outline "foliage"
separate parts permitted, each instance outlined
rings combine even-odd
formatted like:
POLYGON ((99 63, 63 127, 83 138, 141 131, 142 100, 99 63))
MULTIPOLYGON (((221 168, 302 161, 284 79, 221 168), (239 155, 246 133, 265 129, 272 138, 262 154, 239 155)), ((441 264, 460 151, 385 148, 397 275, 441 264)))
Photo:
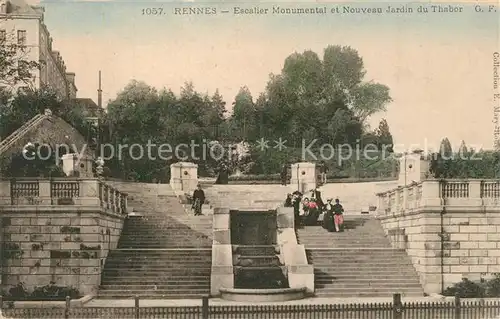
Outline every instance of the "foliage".
POLYGON ((25 301, 64 301, 68 295, 72 299, 77 299, 82 297, 78 289, 72 287, 58 286, 53 282, 48 283, 50 284, 40 287, 36 287, 31 293, 27 291, 23 283, 19 283, 15 286, 9 289, 9 293, 5 298, 6 300, 25 301))
MULTIPOLYGON (((281 73, 270 76, 265 90, 254 99, 249 89, 243 85, 235 97, 231 116, 226 118, 226 106, 223 98, 218 91, 210 95, 196 91, 192 83, 185 83, 178 95, 168 89, 158 90, 143 82, 131 81, 108 105, 106 114, 98 126, 89 125, 85 120, 83 110, 69 102, 58 101, 54 93, 45 89, 31 91, 0 99, 0 136, 4 138, 32 117, 42 112, 49 105, 53 113, 61 117, 75 127, 94 144, 103 143, 114 145, 114 155, 108 146, 101 155, 106 158, 107 176, 139 181, 157 181, 168 182, 170 175, 169 165, 182 160, 197 163, 200 176, 211 176, 218 172, 221 162, 211 158, 208 146, 217 143, 224 146, 226 153, 224 159, 232 172, 238 171, 253 174, 273 174, 279 172, 283 163, 305 160, 293 150, 278 151, 270 149, 264 152, 257 149, 256 141, 263 137, 270 141, 282 138, 287 141, 287 148, 302 148, 302 141, 318 140, 318 145, 325 143, 336 145, 347 143, 353 146, 360 139, 364 145, 372 143, 379 149, 393 142, 387 121, 382 120, 378 128, 372 132, 364 131, 366 120, 375 113, 383 110, 390 101, 389 90, 385 85, 366 80, 363 62, 357 51, 349 47, 330 46, 325 49, 321 58, 314 52, 293 53, 285 59, 281 73), (232 152, 227 152, 231 145, 248 145, 245 157, 236 158, 232 152), (130 149, 131 144, 140 144, 145 152, 141 155, 138 148, 130 149), (158 145, 169 145, 170 149, 164 147, 160 150, 158 145)), ((332 161, 331 170, 343 175, 347 171, 351 173, 370 165, 351 161, 339 164, 332 161)))
POLYGON ((489 151, 477 150, 467 147, 463 140, 458 152, 453 152, 448 140, 444 138, 441 144, 440 152, 430 154, 430 173, 436 178, 498 178, 500 169, 500 153, 496 151, 489 151))
POLYGON ((478 283, 471 281, 467 278, 463 278, 461 282, 457 283, 450 287, 446 288, 442 295, 447 296, 458 296, 462 298, 474 298, 485 297, 486 290, 484 282, 478 283))
POLYGON ((362 60, 357 51, 349 47, 329 46, 324 51, 323 60, 314 52, 295 53, 286 58, 280 75, 271 75, 265 91, 253 105, 248 89, 244 88, 239 93, 235 102, 235 113, 231 119, 234 127, 241 127, 241 112, 239 105, 245 105, 246 133, 246 139, 255 141, 256 136, 272 139, 285 138, 294 146, 299 146, 302 140, 318 139, 320 143, 340 144, 344 143, 353 144, 363 133, 362 128, 367 118, 377 112, 385 109, 386 104, 390 102, 389 89, 381 84, 362 81, 366 72, 362 60))
POLYGON ((55 163, 55 152, 47 146, 42 147, 37 143, 28 143, 22 151, 13 154, 8 169, 3 172, 4 176, 13 177, 61 177, 66 176, 62 170, 62 168, 55 163))
POLYGON ((27 90, 21 91, 16 94, 7 92, 3 92, 3 99, 0 99, 0 136, 3 140, 26 122, 38 114, 43 114, 45 109, 49 108, 55 116, 60 117, 70 124, 84 136, 89 136, 89 125, 84 118, 84 112, 81 106, 70 101, 61 101, 53 89, 43 87, 37 90, 27 90))
POLYGON ((34 76, 33 72, 40 68, 40 62, 29 60, 30 49, 21 43, 18 43, 14 33, 14 31, 7 33, 5 39, 0 38, 0 86, 5 86, 11 89, 18 85, 30 88, 33 87, 34 76))
POLYGON ((499 273, 495 273, 497 274, 494 274, 494 278, 491 279, 486 282, 486 296, 491 297, 500 297, 500 275, 499 273))
MULTIPOLYGON (((115 155, 107 164, 114 176, 134 179, 141 181, 151 181, 154 177, 164 181, 169 179, 168 165, 179 160, 192 161, 197 163, 210 161, 202 146, 194 147, 192 152, 187 148, 189 144, 207 145, 210 141, 215 140, 222 134, 219 129, 224 120, 224 104, 218 91, 211 97, 196 92, 192 84, 187 82, 182 89, 180 96, 176 96, 170 91, 164 90, 160 92, 142 82, 132 81, 108 106, 108 112, 106 119, 110 127, 109 142, 122 145, 138 143, 142 145, 154 145, 167 144, 173 147, 170 151, 160 153, 157 147, 151 147, 151 156, 138 154, 126 149, 121 155, 121 160, 115 155), (175 150, 175 145, 186 144, 186 147, 175 150)), ((212 160, 211 166, 215 165, 212 160)))

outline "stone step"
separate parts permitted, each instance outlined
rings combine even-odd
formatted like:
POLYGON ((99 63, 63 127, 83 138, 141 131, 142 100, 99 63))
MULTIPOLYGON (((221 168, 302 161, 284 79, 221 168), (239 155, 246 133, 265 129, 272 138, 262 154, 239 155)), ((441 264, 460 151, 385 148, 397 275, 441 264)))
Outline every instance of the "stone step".
POLYGON ((129 278, 123 279, 125 278, 117 278, 113 280, 106 280, 101 283, 102 286, 117 285, 130 285, 134 286, 135 285, 139 286, 150 285, 161 285, 165 286, 180 285, 184 285, 191 286, 200 285, 202 286, 210 284, 210 279, 209 277, 204 280, 197 280, 199 281, 192 280, 188 277, 181 280, 159 280, 155 278, 139 280, 134 281, 129 278))
POLYGON ((146 256, 134 255, 136 256, 124 255, 118 256, 116 255, 110 256, 109 260, 121 263, 125 262, 130 263, 160 263, 166 261, 182 262, 185 261, 190 263, 197 262, 202 262, 211 261, 211 255, 203 256, 196 256, 184 255, 176 254, 178 255, 171 254, 173 255, 153 256, 146 256))
POLYGON ((265 267, 282 266, 282 264, 277 256, 241 256, 236 260, 233 259, 233 266, 254 267, 265 267))
MULTIPOLYGON (((327 248, 348 249, 350 248, 355 249, 363 249, 372 246, 371 244, 367 243, 350 243, 346 242, 344 243, 338 243, 327 245, 321 246, 323 245, 309 245, 303 244, 306 248, 307 249, 316 249, 327 248)), ((388 246, 389 245, 384 245, 380 243, 381 244, 373 244, 374 248, 387 248, 388 246)))
POLYGON ((211 270, 211 262, 197 267, 190 267, 192 268, 183 267, 183 265, 179 265, 175 267, 158 267, 136 268, 131 268, 126 265, 119 267, 113 265, 113 267, 105 267, 102 273, 110 273, 108 274, 117 273, 123 274, 126 273, 135 274, 143 272, 144 274, 153 272, 157 272, 157 276, 161 273, 165 276, 178 275, 176 276, 195 275, 204 275, 211 270))
POLYGON ((369 275, 361 276, 355 275, 349 276, 348 274, 331 276, 326 276, 316 272, 315 275, 315 282, 319 284, 327 284, 341 282, 349 283, 353 282, 362 283, 373 283, 382 282, 395 283, 406 282, 419 283, 418 278, 405 276, 404 274, 394 274, 369 275))
POLYGON ((424 295, 422 290, 414 289, 403 290, 399 289, 390 289, 392 288, 384 289, 380 289, 352 290, 348 290, 344 288, 338 289, 318 289, 315 293, 316 297, 342 298, 359 297, 390 297, 396 293, 400 293, 404 297, 417 296, 421 297, 424 295))
POLYGON ((99 289, 106 290, 155 290, 153 291, 159 290, 163 291, 172 290, 176 290, 180 289, 185 290, 205 290, 210 289, 210 283, 192 284, 181 282, 182 283, 168 285, 162 284, 140 284, 136 285, 130 284, 121 284, 123 285, 115 284, 109 284, 101 285, 99 289))
MULTIPOLYGON (((136 277, 140 276, 151 277, 155 276, 159 278, 166 277, 170 277, 174 275, 183 276, 205 276, 210 277, 211 269, 202 269, 202 268, 187 270, 182 270, 178 268, 165 268, 160 270, 156 269, 136 269, 132 270, 123 268, 125 269, 105 269, 103 272, 103 276, 107 278, 116 277, 136 277)), ((108 279, 104 280, 107 281, 108 279)))
POLYGON ((149 289, 145 290, 139 289, 117 290, 106 289, 102 289, 99 291, 99 295, 104 295, 104 294, 116 296, 130 296, 139 295, 137 296, 146 295, 163 295, 167 296, 176 295, 185 295, 183 296, 197 294, 201 295, 209 293, 210 289, 205 288, 181 289, 177 289, 173 288, 171 289, 159 290, 149 289))
POLYGON ((184 246, 180 245, 164 244, 143 244, 137 243, 139 244, 120 244, 119 247, 121 249, 130 249, 143 248, 158 249, 162 249, 183 248, 200 248, 204 249, 210 247, 211 247, 211 245, 206 243, 201 243, 197 245, 195 243, 187 244, 184 246))
POLYGON ((192 269, 197 268, 205 268, 212 265, 210 260, 201 262, 195 262, 170 261, 166 260, 161 263, 141 263, 137 262, 137 263, 132 262, 120 261, 106 261, 106 267, 110 269, 116 268, 117 269, 122 269, 124 268, 132 270, 133 269, 159 269, 159 270, 177 267, 188 267, 192 269))
POLYGON ((279 246, 237 246, 233 252, 233 254, 238 254, 247 256, 274 255, 278 254, 279 252, 279 246))
POLYGON ((139 257, 157 258, 162 257, 168 258, 173 257, 181 257, 188 256, 194 258, 199 258, 212 255, 211 248, 200 250, 195 249, 197 248, 188 249, 184 249, 166 249, 162 250, 134 249, 116 249, 110 251, 110 256, 139 257))
POLYGON ((132 276, 128 276, 124 278, 120 276, 106 276, 106 281, 114 282, 115 281, 125 280, 132 283, 135 282, 139 282, 143 283, 148 282, 159 282, 163 281, 170 282, 170 281, 175 282, 181 281, 182 282, 190 281, 199 282, 210 281, 210 276, 202 275, 184 275, 184 276, 176 274, 168 275, 161 273, 155 273, 157 274, 150 275, 132 276))
POLYGON ((349 268, 338 269, 334 271, 326 271, 323 269, 314 268, 315 279, 320 280, 331 280, 335 278, 340 278, 338 279, 346 278, 354 281, 359 278, 360 279, 383 278, 406 277, 410 277, 418 279, 415 273, 415 270, 411 269, 393 271, 389 271, 385 269, 381 268, 377 269, 372 269, 370 274, 367 274, 364 269, 360 269, 349 271, 349 268))
POLYGON ((338 273, 340 266, 344 269, 351 269, 362 270, 363 272, 370 271, 385 271, 396 272, 403 267, 410 267, 412 264, 389 264, 385 266, 382 264, 377 265, 373 265, 358 263, 349 263, 351 264, 345 263, 347 264, 329 265, 323 265, 313 264, 315 270, 328 273, 332 275, 338 273))
POLYGON ((180 263, 175 261, 171 262, 165 260, 163 264, 159 264, 149 263, 141 264, 117 262, 110 261, 106 262, 106 268, 110 270, 115 269, 139 270, 144 269, 152 270, 157 269, 160 271, 164 269, 185 267, 191 269, 195 269, 211 267, 211 261, 203 262, 184 262, 180 263))
POLYGON ((105 300, 124 299, 132 299, 137 295, 141 300, 150 299, 200 299, 207 296, 211 291, 206 291, 202 293, 184 293, 180 295, 175 293, 161 293, 163 294, 150 293, 147 291, 138 294, 126 293, 114 293, 114 291, 105 291, 99 293, 97 298, 105 300))
POLYGON ((412 265, 411 261, 397 260, 392 260, 390 259, 385 262, 381 261, 375 262, 370 263, 365 261, 336 261, 338 262, 332 261, 317 261, 309 259, 309 262, 319 269, 320 268, 325 268, 327 267, 332 269, 340 267, 363 267, 364 269, 369 268, 373 268, 384 267, 384 264, 388 268, 400 267, 404 267, 412 265))
POLYGON ((394 260, 399 261, 404 260, 405 262, 409 261, 408 257, 400 254, 384 254, 370 253, 362 255, 354 255, 342 254, 338 254, 324 255, 309 254, 307 255, 309 259, 314 260, 318 262, 346 262, 374 262, 372 261, 380 262, 384 262, 390 260, 394 260))

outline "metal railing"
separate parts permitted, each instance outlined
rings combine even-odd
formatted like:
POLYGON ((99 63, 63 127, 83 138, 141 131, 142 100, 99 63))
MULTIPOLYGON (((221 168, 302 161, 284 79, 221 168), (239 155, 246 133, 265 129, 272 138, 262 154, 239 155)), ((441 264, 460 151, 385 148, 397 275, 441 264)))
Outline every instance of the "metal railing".
POLYGON ((5 318, 63 318, 67 319, 88 318, 96 319, 101 318, 139 319, 154 318, 185 319, 222 319, 245 318, 279 318, 296 319, 300 318, 337 319, 496 319, 500 314, 500 300, 488 301, 482 300, 464 301, 457 297, 450 301, 402 302, 400 294, 395 294, 392 302, 382 302, 347 304, 290 304, 268 305, 210 305, 208 297, 202 298, 202 306, 185 306, 141 307, 139 298, 135 297, 135 305, 131 307, 71 307, 71 301, 68 296, 64 307, 54 308, 6 308, 8 302, 2 302, 2 313, 5 318))

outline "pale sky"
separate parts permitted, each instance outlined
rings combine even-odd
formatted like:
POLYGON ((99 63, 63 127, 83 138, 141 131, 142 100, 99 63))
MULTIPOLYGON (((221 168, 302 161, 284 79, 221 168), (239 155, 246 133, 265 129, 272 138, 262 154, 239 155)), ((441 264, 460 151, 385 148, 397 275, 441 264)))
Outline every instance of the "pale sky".
MULTIPOLYGON (((404 149, 412 148, 411 143, 421 147, 438 143, 446 135, 455 146, 463 139, 476 147, 491 148, 493 143, 493 53, 498 50, 498 12, 475 13, 474 5, 463 5, 463 13, 416 13, 417 7, 423 5, 430 9, 430 3, 413 3, 414 14, 356 14, 235 16, 232 12, 234 6, 271 8, 273 3, 218 2, 220 4, 196 1, 180 4, 160 2, 55 2, 42 2, 46 9, 45 21, 54 39, 54 48, 61 52, 69 71, 75 72, 79 97, 89 97, 97 101, 98 70, 102 70, 104 103, 113 98, 132 79, 141 80, 158 88, 168 87, 177 93, 185 81, 192 81, 198 91, 212 93, 218 88, 229 105, 241 86, 247 85, 255 98, 263 91, 270 73, 279 73, 287 56, 296 51, 313 50, 321 56, 323 49, 329 45, 348 45, 358 50, 364 61, 367 72, 366 79, 389 85, 393 100, 386 113, 377 115, 370 121, 376 125, 382 116, 387 119, 397 144, 405 144, 404 149), (232 13, 207 16, 179 16, 172 13, 179 5, 213 7, 228 9, 232 13), (141 8, 161 6, 166 14, 159 17, 141 15, 141 8)), ((350 3, 311 3, 302 5, 332 8, 350 3)), ((363 2, 357 6, 386 8, 388 3, 363 2)), ((298 6, 290 3, 273 2, 282 6, 298 6)), ((487 12, 487 4, 483 4, 483 10, 487 12)))

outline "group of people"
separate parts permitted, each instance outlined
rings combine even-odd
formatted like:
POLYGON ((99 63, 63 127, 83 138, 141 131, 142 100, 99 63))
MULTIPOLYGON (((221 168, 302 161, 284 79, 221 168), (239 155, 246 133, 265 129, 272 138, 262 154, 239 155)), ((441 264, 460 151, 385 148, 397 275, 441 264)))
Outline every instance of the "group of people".
POLYGON ((318 189, 311 190, 311 197, 305 197, 301 192, 297 191, 291 194, 288 194, 285 203, 285 207, 293 207, 294 209, 295 220, 296 226, 308 225, 309 226, 317 225, 319 217, 323 214, 323 220, 322 224, 325 229, 331 232, 339 232, 343 231, 343 227, 344 221, 343 216, 344 210, 338 198, 335 200, 335 204, 332 204, 332 199, 328 197, 326 205, 322 202, 321 193, 318 189))
MULTIPOLYGON (((297 191, 291 194, 288 194, 285 203, 285 207, 293 207, 296 226, 308 225, 312 226, 318 224, 319 217, 323 214, 323 228, 324 228, 331 232, 339 232, 343 231, 343 227, 344 221, 343 217, 344 209, 340 203, 339 199, 335 199, 335 204, 332 204, 332 198, 327 199, 327 203, 325 205, 321 197, 321 192, 317 189, 313 189, 310 197, 305 197, 301 192, 297 191)), ((192 208, 196 217, 202 215, 202 206, 205 202, 205 194, 200 185, 198 183, 197 188, 193 193, 192 198, 192 208)))

